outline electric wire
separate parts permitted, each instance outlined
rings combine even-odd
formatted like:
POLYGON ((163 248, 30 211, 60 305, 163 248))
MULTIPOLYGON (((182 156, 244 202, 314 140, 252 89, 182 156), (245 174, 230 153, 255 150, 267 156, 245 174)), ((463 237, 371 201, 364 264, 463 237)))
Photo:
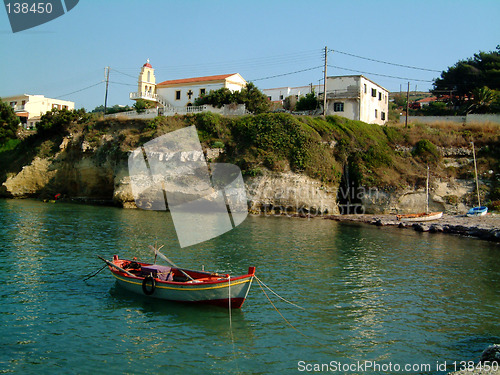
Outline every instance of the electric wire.
POLYGON ((307 71, 316 70, 314 69, 322 68, 322 66, 315 66, 317 67, 308 68, 292 72, 280 74, 277 75, 260 78, 249 80, 252 82, 256 81, 269 79, 278 77, 290 75, 299 73, 307 71))
POLYGON ((105 82, 103 81, 101 81, 97 83, 86 87, 69 93, 55 97, 55 99, 61 98, 69 95, 83 91, 91 88, 101 84, 105 82))
POLYGON ((332 68, 361 73, 384 77, 389 78, 404 80, 411 81, 416 81, 423 82, 432 83, 435 81, 431 80, 427 80, 412 78, 403 77, 387 75, 383 74, 377 73, 368 72, 355 69, 351 69, 333 65, 327 65, 327 66, 332 68))
POLYGON ((401 67, 410 69, 426 71, 442 73, 441 72, 440 70, 431 69, 427 68, 423 68, 407 65, 389 62, 371 58, 361 56, 341 51, 332 49, 328 50, 335 53, 338 53, 357 58, 375 62, 389 65, 401 67))

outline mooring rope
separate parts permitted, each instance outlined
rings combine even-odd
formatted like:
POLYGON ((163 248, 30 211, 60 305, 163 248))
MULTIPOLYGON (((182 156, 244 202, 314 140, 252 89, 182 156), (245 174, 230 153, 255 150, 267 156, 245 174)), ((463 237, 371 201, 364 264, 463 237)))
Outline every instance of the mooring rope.
MULTIPOLYGON (((319 341, 312 337, 308 336, 302 332, 290 323, 283 315, 271 300, 268 295, 265 291, 263 287, 263 283, 255 276, 260 287, 263 292, 271 304, 278 313, 289 326, 306 338, 312 340, 321 345, 324 345, 324 343, 319 341)), ((303 308, 288 301, 287 301, 293 305, 294 305, 303 309, 303 308)), ((282 298, 282 299, 286 301, 285 299, 282 298)))
POLYGON ((284 301, 298 308, 305 310, 306 309, 294 303, 289 301, 282 297, 278 294, 275 292, 263 282, 256 276, 254 276, 257 280, 260 283, 264 286, 275 295, 284 301))
POLYGON ((228 279, 228 298, 229 296, 228 303, 229 313, 230 331, 230 335, 232 343, 233 356, 236 366, 237 373, 240 374, 240 373, 237 361, 236 351, 233 333, 232 326, 232 321, 231 300, 231 283, 230 279, 231 277, 229 274, 228 279))
POLYGON ((83 277, 86 277, 82 280, 85 281, 95 276, 107 267, 107 265, 105 265, 96 272, 92 274, 88 274, 83 277))

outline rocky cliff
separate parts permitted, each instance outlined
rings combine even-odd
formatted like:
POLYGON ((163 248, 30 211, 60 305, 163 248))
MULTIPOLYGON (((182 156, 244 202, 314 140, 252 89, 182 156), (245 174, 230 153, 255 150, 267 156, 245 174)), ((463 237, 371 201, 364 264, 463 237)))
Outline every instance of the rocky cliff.
MULTIPOLYGON (((250 212, 256 213, 320 215, 344 213, 405 213, 425 210, 426 198, 424 168, 422 161, 412 157, 412 148, 406 144, 386 142, 379 146, 386 154, 382 155, 373 143, 366 142, 365 149, 360 151, 361 135, 352 134, 352 129, 339 136, 337 128, 328 133, 323 129, 313 133, 309 126, 314 125, 319 128, 317 119, 310 120, 304 130, 293 118, 271 118, 278 125, 285 123, 280 130, 266 128, 265 117, 260 118, 261 123, 249 124, 261 130, 260 134, 250 127, 236 130, 240 123, 229 125, 225 128, 221 125, 222 118, 201 119, 192 117, 161 129, 163 133, 185 126, 186 122, 198 121, 197 126, 207 160, 236 163, 243 170, 250 212), (291 153, 286 143, 296 143, 294 137, 280 143, 286 132, 301 140, 306 135, 301 144, 292 146, 291 153), (407 165, 402 165, 402 160, 411 159, 407 165), (374 160, 383 160, 378 168, 374 160), (213 147, 222 144, 223 148, 213 147), (253 137, 253 143, 247 141, 253 137)), ((0 197, 52 199, 57 193, 67 199, 105 202, 127 208, 136 208, 131 188, 127 160, 129 151, 160 134, 161 123, 141 122, 112 121, 77 126, 63 136, 46 138, 26 143, 23 148, 1 153, 0 197)), ((439 151, 442 158, 431 173, 429 209, 463 214, 473 200, 475 185, 471 173, 472 158, 467 148, 447 146, 439 151)), ((498 171, 490 170, 483 173, 483 195, 494 189, 487 173, 495 175, 498 171)), ((385 130, 377 127, 373 129, 379 138, 385 130)), ((498 167, 494 163, 480 169, 498 167)))

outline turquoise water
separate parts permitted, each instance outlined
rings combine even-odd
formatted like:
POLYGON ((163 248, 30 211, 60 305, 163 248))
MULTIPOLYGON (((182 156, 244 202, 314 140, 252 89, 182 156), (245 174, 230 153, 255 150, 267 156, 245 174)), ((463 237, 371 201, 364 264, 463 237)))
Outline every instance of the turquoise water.
POLYGON ((200 374, 266 374, 309 373, 320 365, 325 372, 341 374, 412 373, 438 374, 437 366, 454 361, 475 360, 487 345, 500 342, 500 245, 474 239, 363 225, 351 225, 318 219, 313 220, 251 216, 236 229, 210 241, 184 249, 179 248, 169 213, 30 201, 0 200, 0 319, 2 330, 0 337, 0 372, 26 374, 200 374), (293 328, 279 315, 255 282, 243 307, 229 314, 226 309, 163 302, 125 294, 117 285, 107 269, 85 282, 83 277, 103 266, 96 255, 152 259, 148 244, 165 244, 164 253, 178 265, 243 275, 250 266, 256 266, 258 277, 282 296, 305 308, 301 310, 278 299, 268 291, 268 295, 293 328), (365 361, 381 366, 381 371, 356 366, 365 361), (418 371, 403 371, 405 365, 426 365, 418 371), (387 370, 389 364, 401 366, 402 372, 387 370))

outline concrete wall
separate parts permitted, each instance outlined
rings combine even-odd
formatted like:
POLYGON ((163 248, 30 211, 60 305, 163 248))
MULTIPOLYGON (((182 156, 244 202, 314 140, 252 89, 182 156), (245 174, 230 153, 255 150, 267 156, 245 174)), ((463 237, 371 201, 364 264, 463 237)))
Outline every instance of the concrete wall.
MULTIPOLYGON (((469 114, 466 116, 408 116, 408 123, 419 123, 430 124, 438 122, 445 122, 468 123, 478 123, 487 122, 500 123, 500 114, 469 114)), ((400 116, 400 123, 405 123, 405 116, 400 116)))

